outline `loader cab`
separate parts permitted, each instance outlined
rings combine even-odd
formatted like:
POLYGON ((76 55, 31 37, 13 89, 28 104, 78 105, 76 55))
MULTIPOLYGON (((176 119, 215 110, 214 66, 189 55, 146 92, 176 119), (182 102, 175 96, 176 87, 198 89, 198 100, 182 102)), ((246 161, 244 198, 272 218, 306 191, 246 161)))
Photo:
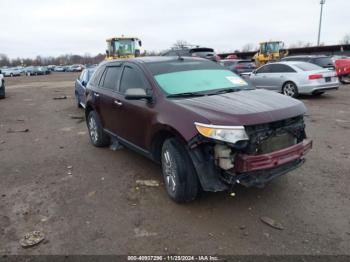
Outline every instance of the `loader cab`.
POLYGON ((113 38, 107 39, 107 44, 106 57, 107 59, 126 58, 131 58, 135 57, 140 56, 142 43, 140 39, 136 38, 133 38, 122 37, 118 38, 113 38))

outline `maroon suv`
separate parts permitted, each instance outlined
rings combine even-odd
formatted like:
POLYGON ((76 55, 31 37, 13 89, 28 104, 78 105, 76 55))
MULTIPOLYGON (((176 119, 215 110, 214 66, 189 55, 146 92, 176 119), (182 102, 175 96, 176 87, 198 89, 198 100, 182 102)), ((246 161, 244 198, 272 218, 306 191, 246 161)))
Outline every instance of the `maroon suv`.
POLYGON ((312 143, 306 137, 303 116, 306 110, 302 102, 270 91, 254 89, 240 77, 216 63, 200 58, 166 57, 144 57, 134 59, 103 62, 97 69, 87 87, 86 117, 91 141, 97 147, 107 146, 112 138, 161 164, 167 192, 174 201, 181 202, 195 199, 200 189, 207 191, 218 191, 227 190, 237 183, 246 186, 262 186, 271 179, 284 174, 300 166, 304 161, 304 155, 311 149, 312 143))

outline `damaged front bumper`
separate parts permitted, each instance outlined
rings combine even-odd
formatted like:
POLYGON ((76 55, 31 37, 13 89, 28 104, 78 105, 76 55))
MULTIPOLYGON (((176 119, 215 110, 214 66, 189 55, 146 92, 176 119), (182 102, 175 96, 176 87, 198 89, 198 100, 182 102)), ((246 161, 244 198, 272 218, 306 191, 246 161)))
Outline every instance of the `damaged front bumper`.
POLYGON ((206 191, 221 191, 230 189, 234 184, 241 184, 247 187, 255 186, 260 187, 274 178, 287 173, 301 166, 305 161, 304 156, 312 149, 312 141, 307 139, 304 130, 304 125, 302 119, 296 120, 281 127, 266 126, 258 127, 258 131, 254 130, 250 138, 249 142, 239 145, 235 144, 228 144, 206 140, 194 140, 191 146, 189 152, 203 189, 206 191))
POLYGON ((304 157, 305 154, 311 150, 312 146, 312 141, 306 139, 302 141, 302 142, 287 148, 272 152, 272 153, 258 155, 238 154, 235 159, 235 172, 238 173, 250 172, 265 169, 269 169, 274 168, 304 157))

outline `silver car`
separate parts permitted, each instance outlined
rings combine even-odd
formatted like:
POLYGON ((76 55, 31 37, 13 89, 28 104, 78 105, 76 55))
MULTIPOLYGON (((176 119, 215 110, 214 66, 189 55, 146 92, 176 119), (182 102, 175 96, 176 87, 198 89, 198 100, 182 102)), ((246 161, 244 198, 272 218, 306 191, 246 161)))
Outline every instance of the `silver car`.
POLYGON ((329 90, 337 90, 340 85, 335 71, 323 68, 311 63, 294 61, 270 63, 259 68, 252 73, 249 78, 251 82, 255 87, 280 92, 288 96, 296 97, 300 94, 320 95, 329 90))

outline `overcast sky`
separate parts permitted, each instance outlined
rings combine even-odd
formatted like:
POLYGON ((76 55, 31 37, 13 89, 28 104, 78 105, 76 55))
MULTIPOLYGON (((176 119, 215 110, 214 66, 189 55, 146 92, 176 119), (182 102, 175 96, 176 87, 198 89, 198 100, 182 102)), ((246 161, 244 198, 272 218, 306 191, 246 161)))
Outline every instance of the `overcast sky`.
MULTIPOLYGON (((44 1, 36 0, 0 0, 0 53, 6 53, 10 58, 21 57, 33 57, 37 55, 57 55, 70 53, 79 54, 89 53, 91 54, 104 53, 106 48, 105 39, 112 36, 123 35, 137 36, 142 39, 144 50, 163 50, 168 48, 177 40, 185 40, 193 44, 212 47, 219 52, 239 49, 247 43, 257 45, 260 41, 273 40, 282 40, 288 45, 301 41, 316 43, 320 8, 319 0, 162 0, 61 0, 57 1, 49 0, 44 1)), ((345 34, 350 34, 350 0, 326 0, 321 41, 327 44, 338 44, 345 34)))

